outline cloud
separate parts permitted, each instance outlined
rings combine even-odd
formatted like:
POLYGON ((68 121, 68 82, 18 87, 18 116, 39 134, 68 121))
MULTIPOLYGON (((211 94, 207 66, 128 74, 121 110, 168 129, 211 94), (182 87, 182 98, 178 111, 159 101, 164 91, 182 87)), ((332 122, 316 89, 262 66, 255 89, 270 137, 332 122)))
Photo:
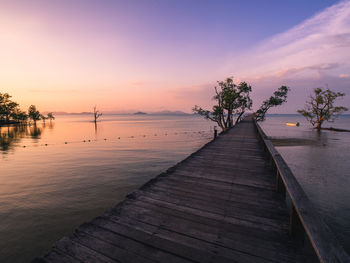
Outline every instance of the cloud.
POLYGON ((345 79, 350 78, 350 74, 341 74, 340 73, 339 78, 341 78, 345 79))
MULTIPOLYGON (((322 72, 324 72, 328 70, 334 69, 339 67, 339 64, 337 63, 331 63, 327 64, 319 64, 308 66, 301 67, 295 68, 291 68, 279 70, 274 74, 272 76, 278 78, 282 78, 293 77, 299 73, 310 71, 312 71, 315 73, 319 73, 318 76, 322 75, 322 72)), ((262 78, 261 75, 260 78, 262 78)), ((267 76, 270 77, 272 77, 271 76, 267 76)), ((260 77, 256 78, 259 79, 259 78, 260 77)))
POLYGON ((235 62, 234 64, 229 62, 226 68, 226 72, 233 72, 231 74, 254 84, 258 90, 258 101, 263 99, 263 96, 268 97, 272 91, 282 85, 290 85, 295 93, 294 99, 288 109, 290 111, 295 111, 294 107, 298 106, 304 102, 304 97, 307 92, 310 93, 313 88, 328 85, 335 90, 344 92, 349 94, 344 101, 349 107, 350 101, 350 1, 346 0, 334 5, 308 19, 296 26, 280 34, 274 36, 264 41, 248 52, 230 59, 235 62))
POLYGON ((269 75, 280 77, 284 77, 286 72, 288 76, 294 73, 298 73, 309 70, 329 72, 333 70, 335 72, 350 68, 349 60, 350 56, 350 1, 343 1, 329 8, 296 26, 263 42, 253 49, 239 57, 232 58, 232 60, 238 63, 228 65, 229 68, 240 75, 248 75, 257 78, 269 75))

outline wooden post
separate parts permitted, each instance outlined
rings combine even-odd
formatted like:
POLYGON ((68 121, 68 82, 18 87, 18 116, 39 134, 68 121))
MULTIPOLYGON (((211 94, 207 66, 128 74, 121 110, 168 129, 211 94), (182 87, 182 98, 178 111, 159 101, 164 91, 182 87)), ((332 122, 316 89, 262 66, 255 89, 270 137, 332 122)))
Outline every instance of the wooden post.
POLYGON ((268 150, 267 147, 264 142, 262 137, 261 136, 261 140, 263 144, 263 149, 265 154, 268 154, 268 150))
POLYGON ((217 126, 214 126, 214 140, 217 136, 217 126))
POLYGON ((270 152, 268 152, 269 160, 269 164, 272 170, 273 170, 273 165, 274 163, 272 155, 271 156, 270 152))
POLYGON ((304 242, 305 235, 305 231, 299 217, 294 205, 292 205, 291 209, 290 218, 290 222, 289 231, 290 235, 297 239, 299 242, 299 243, 303 244, 304 242))
POLYGON ((277 168, 276 167, 277 172, 276 170, 276 191, 282 194, 284 200, 286 197, 286 189, 283 181, 279 172, 277 168))

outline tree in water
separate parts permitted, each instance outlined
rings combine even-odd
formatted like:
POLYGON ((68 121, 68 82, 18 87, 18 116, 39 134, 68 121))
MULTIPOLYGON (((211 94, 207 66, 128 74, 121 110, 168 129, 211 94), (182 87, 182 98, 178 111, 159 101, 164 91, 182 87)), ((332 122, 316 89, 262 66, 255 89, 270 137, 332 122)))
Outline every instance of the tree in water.
POLYGON ((26 123, 28 119, 28 114, 27 116, 26 112, 22 111, 17 108, 11 113, 11 118, 16 122, 20 124, 26 124, 26 123))
POLYGON ((94 117, 94 122, 96 123, 98 118, 103 115, 102 114, 102 113, 97 110, 96 106, 94 106, 94 113, 93 111, 94 117))
POLYGON ((233 78, 228 78, 224 81, 218 81, 218 87, 214 87, 216 95, 212 98, 218 103, 214 105, 212 111, 202 109, 202 108, 196 105, 193 109, 193 112, 201 115, 217 123, 220 128, 224 131, 234 126, 233 119, 233 115, 237 115, 236 123, 238 122, 246 110, 251 109, 252 105, 252 101, 249 95, 251 91, 251 86, 246 83, 247 82, 242 82, 237 85, 233 82, 233 78))
POLYGON ((338 98, 345 96, 345 94, 340 92, 334 92, 328 89, 324 90, 320 88, 316 88, 314 91, 314 95, 310 95, 310 100, 306 102, 305 109, 296 111, 305 117, 317 130, 322 130, 322 125, 324 121, 332 122, 343 112, 348 110, 348 108, 341 106, 334 106, 334 101, 338 98))
POLYGON ((256 115, 256 120, 259 121, 264 121, 265 119, 265 115, 267 112, 271 107, 275 107, 280 105, 287 101, 287 95, 290 88, 286 86, 281 86, 278 90, 273 93, 273 96, 272 96, 268 99, 264 101, 263 102, 260 108, 257 110, 256 115))
POLYGON ((55 120, 55 118, 52 112, 51 112, 47 114, 47 118, 51 121, 50 122, 53 120, 55 120))
POLYGON ((32 120, 34 121, 34 125, 36 125, 36 121, 40 120, 41 116, 40 112, 37 110, 35 105, 31 105, 28 110, 28 117, 32 120))
POLYGON ((12 115, 16 110, 18 106, 18 103, 12 101, 11 99, 12 95, 11 97, 8 93, 1 94, 3 93, 0 93, 0 121, 10 122, 11 113, 12 115))
POLYGON ((49 117, 44 116, 46 115, 40 114, 40 118, 43 122, 45 125, 45 123, 48 118, 49 117))

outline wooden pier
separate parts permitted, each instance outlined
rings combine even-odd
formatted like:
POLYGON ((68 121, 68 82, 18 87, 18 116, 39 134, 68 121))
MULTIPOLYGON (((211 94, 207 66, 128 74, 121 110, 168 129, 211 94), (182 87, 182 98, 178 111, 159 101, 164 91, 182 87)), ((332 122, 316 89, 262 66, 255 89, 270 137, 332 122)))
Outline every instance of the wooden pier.
POLYGON ((225 262, 350 262, 349 257, 312 206, 288 167, 260 128, 250 116, 235 127, 223 134, 177 165, 147 183, 109 211, 91 221, 80 226, 71 237, 65 237, 55 243, 51 251, 47 254, 34 260, 33 262, 146 262, 163 262, 167 263, 198 262, 208 263, 225 262))

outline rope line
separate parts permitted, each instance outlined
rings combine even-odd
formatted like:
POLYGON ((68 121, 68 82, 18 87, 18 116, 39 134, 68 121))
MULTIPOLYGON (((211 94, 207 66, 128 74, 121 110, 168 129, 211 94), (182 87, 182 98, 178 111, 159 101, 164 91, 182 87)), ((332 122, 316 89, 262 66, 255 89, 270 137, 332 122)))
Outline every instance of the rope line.
MULTIPOLYGON (((146 134, 134 136, 135 135, 122 137, 121 136, 112 138, 94 139, 87 139, 72 141, 65 141, 62 143, 45 143, 38 145, 22 145, 21 147, 25 148, 30 147, 46 146, 65 145, 71 144, 88 143, 101 141, 110 142, 119 142, 120 140, 127 139, 148 138, 146 137, 151 138, 158 137, 164 135, 164 136, 173 135, 178 135, 185 134, 190 135, 186 137, 188 138, 192 137, 198 138, 202 138, 209 137, 212 133, 212 131, 204 130, 202 130, 198 131, 181 131, 183 132, 166 133, 168 132, 162 133, 146 134), (200 137, 196 136, 193 135, 195 134, 201 134, 201 136, 200 137)), ((184 143, 187 140, 183 140, 184 143)))

